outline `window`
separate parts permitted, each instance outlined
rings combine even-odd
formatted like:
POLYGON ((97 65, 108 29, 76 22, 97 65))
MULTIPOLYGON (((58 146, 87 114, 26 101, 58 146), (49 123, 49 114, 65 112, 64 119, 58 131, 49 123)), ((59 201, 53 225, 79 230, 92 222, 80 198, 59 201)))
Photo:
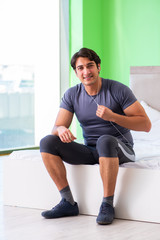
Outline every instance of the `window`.
POLYGON ((0 0, 0 30, 1 34, 0 43, 0 125, 0 151, 8 149, 38 146, 41 138, 50 133, 59 107, 60 93, 60 69, 59 64, 60 60, 59 53, 59 23, 59 0, 4 0, 0 0))
POLYGON ((35 140, 34 133, 34 70, 32 66, 23 65, 1 65, 0 68, 0 124, 1 128, 0 133, 0 150, 28 146, 34 146, 34 138, 35 140))

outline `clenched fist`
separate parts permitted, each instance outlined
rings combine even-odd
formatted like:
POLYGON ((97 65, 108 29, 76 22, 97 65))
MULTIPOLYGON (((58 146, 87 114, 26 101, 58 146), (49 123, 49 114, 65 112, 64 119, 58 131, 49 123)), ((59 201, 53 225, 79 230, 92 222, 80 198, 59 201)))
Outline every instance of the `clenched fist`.
POLYGON ((108 108, 102 105, 98 105, 96 113, 96 115, 104 120, 108 121, 112 121, 113 119, 114 113, 108 108))

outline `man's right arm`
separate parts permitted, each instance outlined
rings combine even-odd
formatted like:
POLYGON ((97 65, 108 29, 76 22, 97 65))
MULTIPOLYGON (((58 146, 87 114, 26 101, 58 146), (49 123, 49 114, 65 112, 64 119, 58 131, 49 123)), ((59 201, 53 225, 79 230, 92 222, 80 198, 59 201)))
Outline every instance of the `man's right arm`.
POLYGON ((73 113, 65 109, 61 108, 60 109, 56 119, 55 124, 52 130, 52 134, 55 135, 59 136, 62 142, 68 143, 74 141, 76 139, 74 135, 73 135, 69 129, 69 127, 72 121, 73 117, 73 113))

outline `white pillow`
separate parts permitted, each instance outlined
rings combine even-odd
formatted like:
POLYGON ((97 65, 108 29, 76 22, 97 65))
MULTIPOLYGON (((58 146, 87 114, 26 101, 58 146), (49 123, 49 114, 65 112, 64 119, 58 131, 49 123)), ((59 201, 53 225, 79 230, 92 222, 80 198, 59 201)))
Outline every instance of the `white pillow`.
POLYGON ((150 131, 150 132, 135 131, 131 131, 132 137, 133 135, 133 140, 139 140, 150 141, 152 143, 157 141, 157 143, 160 139, 160 120, 156 121, 152 123, 152 127, 150 131))
POLYGON ((143 101, 142 100, 141 104, 146 112, 151 121, 152 125, 150 132, 146 133, 148 132, 135 131, 131 131, 132 136, 134 141, 140 140, 149 142, 153 143, 160 142, 160 112, 155 109, 154 109, 148 105, 148 104, 143 101))
POLYGON ((146 102, 142 101, 140 102, 147 114, 151 121, 151 123, 153 123, 158 120, 160 120, 160 112, 157 110, 148 105, 146 102))

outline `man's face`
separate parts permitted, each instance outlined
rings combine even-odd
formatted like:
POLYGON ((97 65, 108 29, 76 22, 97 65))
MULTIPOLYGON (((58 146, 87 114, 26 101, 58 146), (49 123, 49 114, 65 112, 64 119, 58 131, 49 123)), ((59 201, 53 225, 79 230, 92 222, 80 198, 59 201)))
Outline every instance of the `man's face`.
POLYGON ((79 57, 76 62, 76 67, 75 72, 77 76, 84 85, 89 86, 95 83, 98 79, 99 77, 100 65, 99 63, 98 69, 96 63, 94 61, 90 61, 88 58, 80 57, 79 57))

